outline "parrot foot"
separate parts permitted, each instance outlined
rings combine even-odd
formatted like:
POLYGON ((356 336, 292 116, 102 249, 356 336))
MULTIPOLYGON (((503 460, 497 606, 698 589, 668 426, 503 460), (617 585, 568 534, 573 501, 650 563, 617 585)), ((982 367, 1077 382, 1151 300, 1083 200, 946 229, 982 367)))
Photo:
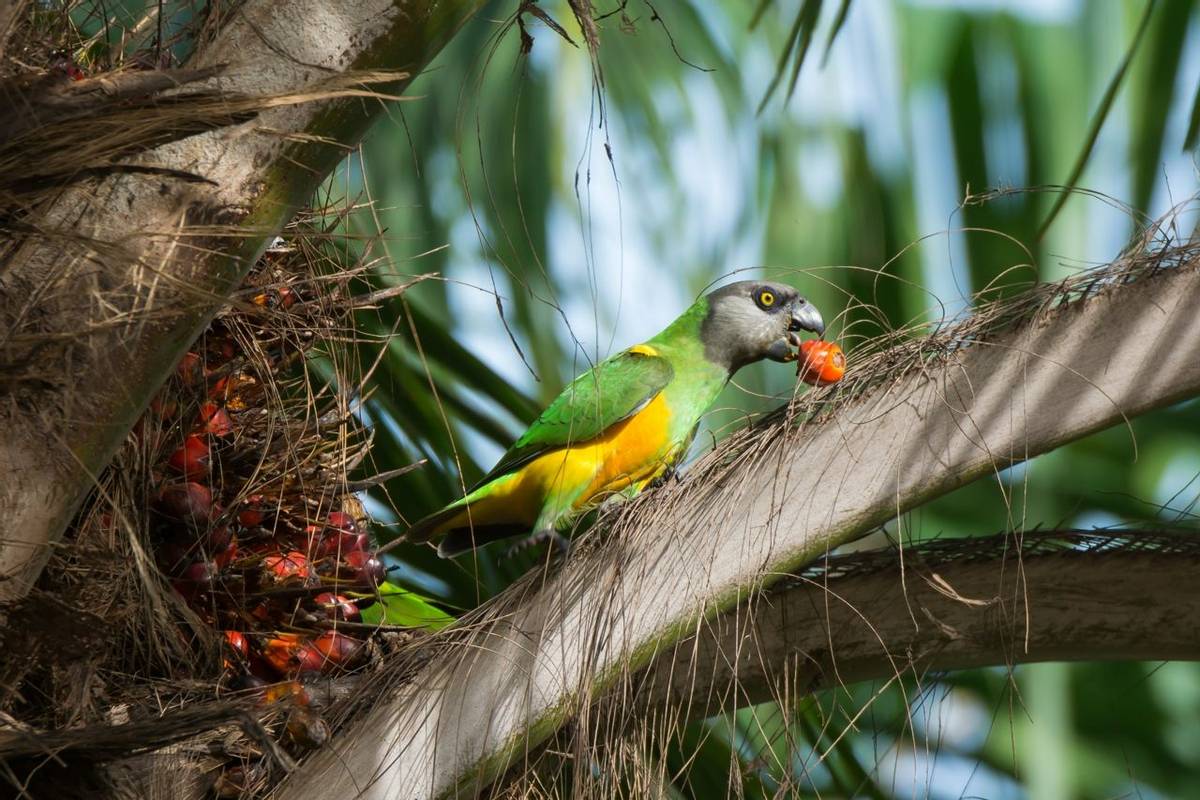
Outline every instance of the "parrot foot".
POLYGON ((505 554, 505 558, 510 558, 520 553, 545 543, 549 543, 554 545, 563 559, 567 557, 571 549, 571 543, 569 539, 553 529, 545 529, 536 532, 509 547, 505 554))
POLYGON ((645 488, 648 489, 654 489, 670 483, 676 483, 680 478, 678 471, 675 466, 671 466, 648 483, 645 488))

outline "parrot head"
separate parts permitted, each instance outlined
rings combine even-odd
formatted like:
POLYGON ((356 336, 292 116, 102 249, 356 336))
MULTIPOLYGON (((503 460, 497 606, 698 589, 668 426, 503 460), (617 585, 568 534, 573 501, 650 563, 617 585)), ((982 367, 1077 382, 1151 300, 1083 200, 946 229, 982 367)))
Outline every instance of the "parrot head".
POLYGON ((794 288, 785 284, 765 281, 741 281, 719 288, 706 296, 708 309, 701 328, 701 337, 709 360, 727 367, 731 373, 748 364, 764 359, 781 362, 794 360, 793 348, 800 347, 800 330, 822 335, 826 328, 819 311, 794 288))

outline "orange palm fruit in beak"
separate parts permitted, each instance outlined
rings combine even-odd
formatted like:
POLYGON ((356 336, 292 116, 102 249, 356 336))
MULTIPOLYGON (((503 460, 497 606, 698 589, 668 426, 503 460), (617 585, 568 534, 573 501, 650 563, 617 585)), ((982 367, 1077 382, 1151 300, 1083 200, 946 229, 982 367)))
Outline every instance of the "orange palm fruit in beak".
POLYGON ((807 340, 801 343, 797 362, 798 366, 797 375, 806 383, 816 386, 824 386, 840 381, 845 372, 846 364, 845 356, 840 346, 835 343, 822 340, 807 340))

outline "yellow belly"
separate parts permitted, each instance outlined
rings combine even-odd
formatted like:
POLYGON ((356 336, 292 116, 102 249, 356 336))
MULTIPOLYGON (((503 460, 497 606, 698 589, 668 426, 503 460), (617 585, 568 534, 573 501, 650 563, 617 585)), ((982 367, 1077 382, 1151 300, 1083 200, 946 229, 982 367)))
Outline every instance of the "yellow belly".
POLYGON ((481 497, 456 517, 439 527, 446 530, 467 524, 480 525, 511 523, 533 526, 544 510, 559 516, 581 511, 600 502, 609 495, 643 484, 664 470, 673 450, 667 436, 670 411, 660 393, 637 414, 611 427, 601 436, 589 441, 541 455, 510 476, 492 482, 481 497))
MULTIPOLYGON (((581 451, 578 457, 586 465, 589 461, 594 464, 592 479, 574 505, 579 508, 593 500, 612 493, 621 491, 661 473, 672 448, 668 438, 670 412, 661 392, 646 407, 629 419, 615 425, 602 437, 582 448, 571 448, 568 460, 575 457, 575 450, 581 451)), ((563 483, 567 487, 575 484, 563 483)))

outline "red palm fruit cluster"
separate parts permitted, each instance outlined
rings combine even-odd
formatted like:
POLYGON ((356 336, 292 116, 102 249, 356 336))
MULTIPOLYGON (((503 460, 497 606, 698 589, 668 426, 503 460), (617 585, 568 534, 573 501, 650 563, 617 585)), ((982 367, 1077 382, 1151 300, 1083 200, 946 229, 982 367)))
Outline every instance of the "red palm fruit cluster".
MULTIPOLYGON (((311 391, 304 361, 314 344, 331 345, 323 330, 341 334, 353 310, 349 282, 308 280, 311 272, 295 270, 286 246, 268 249, 243 290, 183 356, 137 426, 123 454, 142 480, 128 482, 128 519, 92 515, 107 540, 121 542, 126 528, 137 527, 148 543, 163 579, 182 608, 179 642, 189 647, 212 642, 220 655, 146 665, 150 675, 166 674, 178 689, 170 703, 209 702, 212 696, 258 705, 254 717, 282 751, 297 756, 328 741, 333 733, 323 718, 332 703, 343 701, 375 657, 409 638, 398 630, 379 632, 365 622, 387 569, 374 549, 365 512, 346 492, 346 473, 368 437, 350 411, 356 364, 337 374, 333 390, 311 391), (210 636, 197 635, 197 622, 210 628, 210 636), (305 276, 288 287, 289 273, 305 276)), ((211 771, 210 796, 240 798, 277 782, 279 761, 258 740, 246 743, 230 735, 212 755, 227 762, 211 771)))
POLYGON ((296 519, 279 499, 256 494, 225 507, 213 497, 214 487, 194 481, 168 484, 160 495, 159 516, 164 519, 157 551, 159 565, 172 578, 172 584, 202 619, 225 632, 228 671, 247 673, 266 681, 289 679, 308 673, 334 673, 354 666, 365 641, 344 630, 328 628, 358 621, 362 604, 374 602, 368 593, 386 578, 386 567, 370 549, 369 537, 359 520, 346 511, 329 512, 319 524, 296 519))
MULTIPOLYGON (((298 349, 267 325, 236 328, 217 320, 194 349, 183 356, 173 377, 144 416, 140 440, 161 453, 153 473, 160 477, 151 520, 156 559, 173 587, 200 619, 211 625, 221 640, 224 690, 250 694, 264 704, 291 707, 279 734, 284 744, 303 751, 328 739, 329 728, 309 706, 308 688, 317 676, 334 677, 361 666, 370 651, 368 627, 361 625, 361 609, 374 602, 372 591, 386 576, 386 567, 373 550, 363 511, 352 498, 335 499, 315 481, 291 478, 297 461, 277 455, 297 445, 318 447, 320 432, 297 426, 273 409, 271 401, 298 349), (247 335, 256 336, 253 360, 242 354, 247 335)), ((308 307, 296 290, 286 287, 262 289, 252 300, 258 310, 236 314, 303 313, 308 307)), ((225 789, 232 792, 246 777, 235 764, 229 768, 225 789)))
MULTIPOLYGON (((188 355, 142 421, 138 443, 151 453, 157 491, 149 521, 157 560, 173 588, 199 619, 211 626, 221 649, 219 691, 261 703, 263 723, 283 749, 297 755, 327 742, 332 733, 320 714, 347 680, 391 641, 363 623, 363 610, 376 601, 372 590, 386 578, 386 567, 374 549, 360 504, 344 494, 346 426, 312 425, 328 412, 303 391, 290 396, 315 328, 323 324, 322 304, 306 302, 300 291, 276 283, 243 294, 254 301, 218 318, 188 355), (286 326, 268 321, 286 314, 286 326)), ((240 796, 269 784, 274 774, 270 761, 232 759, 213 775, 215 796, 240 796)))

